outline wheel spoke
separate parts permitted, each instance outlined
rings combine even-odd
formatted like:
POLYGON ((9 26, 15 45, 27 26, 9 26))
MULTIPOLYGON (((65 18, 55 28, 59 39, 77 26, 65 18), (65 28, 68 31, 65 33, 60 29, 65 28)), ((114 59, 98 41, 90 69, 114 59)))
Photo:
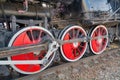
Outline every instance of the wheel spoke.
POLYGON ((99 43, 98 51, 101 51, 103 47, 102 42, 100 45, 99 43))
POLYGON ((76 38, 75 31, 74 27, 73 30, 72 28, 73 33, 72 37, 73 39, 76 38))
POLYGON ((73 52, 75 58, 76 56, 76 49, 73 49, 73 52))
POLYGON ((80 56, 81 54, 81 52, 78 47, 77 50, 79 54, 80 56))
POLYGON ((42 29, 39 33, 39 38, 37 39, 41 40, 41 37, 43 32, 42 29))
POLYGON ((96 38, 97 35, 98 37, 98 29, 94 32, 96 38))
POLYGON ((35 43, 34 34, 33 35, 33 30, 31 29, 30 31, 32 39, 32 42, 35 43))
POLYGON ((21 38, 21 42, 22 41, 24 42, 21 44, 25 44, 29 43, 29 44, 33 42, 32 41, 28 33, 26 31, 23 38, 21 38), (26 42, 27 42, 28 43, 26 43, 26 42))
POLYGON ((73 39, 72 34, 73 33, 69 31, 66 35, 68 34, 69 35, 69 39, 73 39))
POLYGON ((80 38, 81 38, 85 37, 84 33, 81 33, 79 37, 80 38))
POLYGON ((76 38, 80 37, 79 36, 80 31, 78 29, 76 32, 76 38))
POLYGON ((104 29, 101 28, 101 35, 104 35, 104 29))
POLYGON ((106 43, 106 39, 104 38, 103 40, 103 44, 105 44, 106 43))
POLYGON ((102 34, 105 35, 106 35, 106 31, 104 29, 102 34))
POLYGON ((98 34, 101 35, 101 28, 98 28, 98 34))
POLYGON ((84 48, 84 45, 79 45, 80 48, 84 48))

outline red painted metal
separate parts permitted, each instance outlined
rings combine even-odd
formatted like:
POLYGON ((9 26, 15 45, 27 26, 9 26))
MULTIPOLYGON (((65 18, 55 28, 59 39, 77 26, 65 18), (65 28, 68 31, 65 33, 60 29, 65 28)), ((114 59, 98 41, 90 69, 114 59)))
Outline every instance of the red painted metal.
POLYGON ((103 52, 103 49, 104 51, 107 45, 108 39, 103 37, 104 38, 99 38, 101 36, 106 36, 107 34, 107 29, 106 28, 102 26, 98 26, 98 27, 94 29, 91 35, 92 38, 97 37, 99 37, 96 39, 94 39, 89 42, 91 42, 91 46, 90 46, 93 52, 93 53, 97 54, 101 54, 99 53, 103 52))
MULTIPOLYGON (((13 46, 18 46, 31 44, 35 44, 40 42, 42 38, 42 34, 43 32, 41 30, 37 29, 30 29, 28 30, 23 32, 17 36, 12 45, 13 46), (33 33, 36 32, 38 33, 33 33)), ((44 57, 44 53, 45 54, 47 53, 45 51, 41 51, 40 53, 39 51, 40 55, 35 55, 34 52, 27 53, 14 56, 11 57, 11 60, 38 60, 44 57)), ((25 72, 35 72, 40 70, 41 68, 42 67, 38 64, 30 65, 32 64, 26 64, 28 65, 24 64, 26 65, 15 65, 17 68, 25 72)))
MULTIPOLYGON (((87 45, 87 43, 85 42, 76 42, 72 43, 67 43, 62 45, 62 50, 63 54, 65 57, 66 58, 69 60, 72 60, 73 61, 78 59, 82 57, 85 52, 87 45)), ((63 37, 64 35, 63 40, 69 40, 73 39, 82 38, 86 36, 85 30, 84 32, 82 28, 81 30, 81 27, 77 26, 74 27, 73 25, 73 28, 72 28, 67 31, 68 30, 64 31, 67 33, 63 35, 63 37)))

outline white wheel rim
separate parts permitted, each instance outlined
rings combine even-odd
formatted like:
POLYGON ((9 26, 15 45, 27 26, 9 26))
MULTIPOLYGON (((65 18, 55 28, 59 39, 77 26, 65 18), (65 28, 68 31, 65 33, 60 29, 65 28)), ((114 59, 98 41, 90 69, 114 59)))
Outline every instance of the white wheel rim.
MULTIPOLYGON (((68 31, 74 28, 77 28, 83 31, 86 37, 87 35, 85 31, 82 27, 78 26, 68 26, 68 27, 64 29, 61 33, 59 38, 60 38, 62 41, 68 31), (67 30, 66 31, 66 29, 67 29, 67 30)), ((62 48, 62 46, 60 46, 60 51, 64 59, 70 62, 74 62, 78 60, 84 55, 87 48, 87 44, 88 45, 86 41, 86 45, 84 50, 82 54, 82 55, 77 58, 73 60, 74 59, 70 59, 66 57, 62 48)), ((74 46, 77 47, 75 46, 79 43, 73 43, 74 46)))
MULTIPOLYGON (((42 30, 50 35, 52 39, 54 39, 53 35, 47 30, 41 27, 37 26, 29 26, 31 27, 27 27, 22 29, 15 34, 11 39, 8 45, 8 47, 11 47, 16 37, 23 32, 30 29, 38 29, 42 30)), ((53 55, 51 59, 46 66, 42 68, 38 71, 34 72, 26 72, 19 69, 14 65, 13 64, 9 65, 18 72, 24 74, 34 74, 42 71, 48 67, 54 58, 55 57, 55 53, 53 53, 53 55)), ((8 56, 8 60, 12 61, 10 56, 9 58, 8 56)))
MULTIPOLYGON (((103 28, 106 32, 106 37, 107 35, 105 47, 100 51, 98 52, 95 51, 92 46, 93 44, 92 45, 92 40, 90 40, 90 45, 91 51, 95 54, 100 54, 106 49, 108 42, 108 31, 106 27, 102 25, 98 25, 98 26, 94 28, 90 36, 92 38, 93 35, 95 31, 99 28, 103 28)), ((97 41, 101 43, 101 39, 100 39, 97 41)))

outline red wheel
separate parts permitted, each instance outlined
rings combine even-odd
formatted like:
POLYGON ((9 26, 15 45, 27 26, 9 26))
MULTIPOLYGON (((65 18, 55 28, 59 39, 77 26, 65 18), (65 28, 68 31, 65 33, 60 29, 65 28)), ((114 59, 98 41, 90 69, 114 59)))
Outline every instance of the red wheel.
MULTIPOLYGON (((84 54, 87 48, 87 42, 75 42, 73 43, 68 43, 64 44, 60 47, 60 51, 64 59, 68 61, 72 61, 71 62, 79 60, 84 54)), ((86 37, 87 35, 85 31, 82 27, 78 26, 69 26, 63 30, 60 35, 60 39, 63 40, 69 40, 73 39, 82 38, 86 37)))
MULTIPOLYGON (((27 27, 23 29, 22 29, 15 34, 10 41, 8 46, 10 47, 11 46, 18 46, 31 44, 35 44, 39 43, 44 40, 49 39, 51 42, 53 39, 53 37, 51 33, 47 30, 41 27, 33 26, 29 27, 27 27)), ((43 70, 50 64, 54 57, 54 52, 50 57, 48 63, 47 62, 46 66, 41 64, 37 64, 31 65, 33 64, 28 64, 22 65, 24 64, 18 65, 11 65, 15 70, 23 74, 32 74, 37 73, 43 70)), ((15 60, 41 60, 46 54, 48 50, 42 50, 44 51, 40 51, 36 52, 39 54, 37 56, 35 52, 31 52, 27 53, 14 56, 10 57, 8 57, 8 60, 14 61, 15 60)))
POLYGON ((102 25, 98 25, 100 26, 95 27, 90 35, 92 39, 93 38, 98 37, 97 39, 93 39, 93 41, 91 38, 90 43, 90 47, 93 53, 96 54, 100 54, 105 50, 108 43, 108 31, 106 27, 102 25), (103 35, 104 37, 102 37, 103 35), (107 37, 105 37, 105 36, 106 36, 107 37))

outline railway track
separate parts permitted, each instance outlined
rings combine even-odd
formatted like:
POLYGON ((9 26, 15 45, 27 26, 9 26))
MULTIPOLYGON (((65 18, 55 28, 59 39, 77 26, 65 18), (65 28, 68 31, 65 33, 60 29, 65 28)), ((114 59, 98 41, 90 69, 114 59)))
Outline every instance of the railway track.
MULTIPOLYGON (((119 44, 113 43, 115 44, 112 44, 110 48, 107 48, 107 49, 103 54, 90 56, 89 57, 85 57, 76 62, 70 63, 61 63, 60 65, 54 66, 42 72, 37 74, 29 75, 19 78, 15 79, 16 80, 86 80, 90 79, 88 80, 94 80, 92 79, 97 80, 95 79, 98 75, 97 76, 98 72, 103 70, 106 69, 107 66, 111 67, 120 65, 120 51, 119 44)), ((98 80, 100 80, 99 78, 98 80)), ((114 80, 116 80, 115 78, 114 80)))

